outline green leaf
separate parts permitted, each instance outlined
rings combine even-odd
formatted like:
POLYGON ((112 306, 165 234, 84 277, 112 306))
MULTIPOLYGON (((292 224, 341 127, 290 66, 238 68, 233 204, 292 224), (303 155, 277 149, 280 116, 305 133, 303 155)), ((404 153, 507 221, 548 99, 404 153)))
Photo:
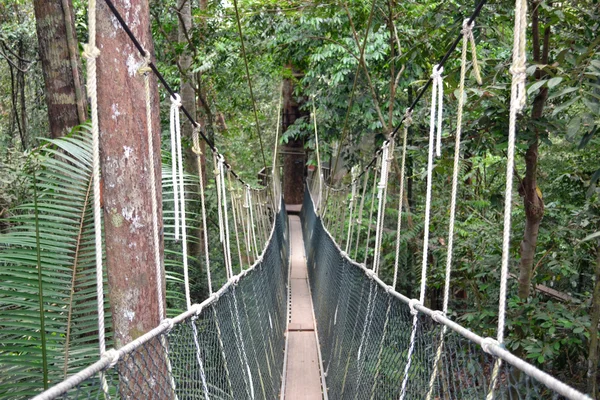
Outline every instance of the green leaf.
POLYGON ((530 95, 534 93, 542 87, 547 81, 545 80, 541 80, 533 83, 527 90, 527 94, 530 95))
POLYGON ((547 84, 549 89, 551 89, 553 88, 562 82, 563 78, 561 77, 554 77, 549 80, 547 84))

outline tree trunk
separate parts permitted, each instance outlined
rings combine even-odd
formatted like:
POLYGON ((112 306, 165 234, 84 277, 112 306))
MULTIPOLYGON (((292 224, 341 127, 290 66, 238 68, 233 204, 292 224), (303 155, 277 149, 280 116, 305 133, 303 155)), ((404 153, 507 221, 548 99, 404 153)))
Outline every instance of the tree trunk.
MULTIPOLYGON (((302 140, 290 140, 282 150, 284 156, 283 181, 283 194, 286 204, 302 204, 304 193, 304 185, 303 187, 305 156, 302 140)), ((282 132, 285 132, 298 119, 309 114, 300 110, 300 105, 295 99, 293 94, 294 88, 294 83, 292 78, 285 78, 283 85, 283 119, 282 132)), ((290 70, 294 73, 293 67, 287 66, 290 70)))
MULTIPOLYGON (((106 257, 115 347, 119 348, 157 326, 160 321, 158 303, 165 303, 163 282, 163 298, 158 298, 154 253, 155 249, 152 230, 152 196, 157 195, 159 231, 162 231, 162 214, 159 100, 155 75, 150 74, 153 142, 153 155, 148 154, 146 110, 144 79, 138 72, 143 59, 113 16, 105 2, 99 2, 97 16, 98 31, 97 45, 101 53, 98 59, 98 95, 106 257), (154 163, 156 193, 151 193, 149 168, 150 163, 154 163)), ((129 382, 121 396, 129 398, 171 398, 167 367, 158 337, 157 342, 143 348, 126 361, 121 372, 129 382), (149 364, 151 369, 139 368, 149 364), (165 392, 157 392, 158 387, 165 392)), ((112 0, 145 50, 150 54, 154 54, 149 21, 149 6, 147 0, 112 0)), ((159 246, 162 261, 162 239, 159 246)))
MULTIPOLYGON (((179 11, 178 16, 178 42, 185 49, 179 57, 179 64, 181 69, 180 78, 180 94, 183 105, 196 121, 196 100, 194 75, 191 70, 192 62, 192 57, 188 40, 192 26, 192 12, 190 0, 178 0, 177 7, 179 11)), ((189 237, 193 239, 188 241, 188 254, 196 259, 200 259, 203 253, 201 243, 201 221, 195 218, 189 226, 189 237)), ((198 165, 196 161, 196 155, 193 151, 192 146, 186 146, 184 151, 185 157, 185 170, 192 175, 198 175, 198 165)), ((188 143, 192 143, 193 126, 184 117, 182 128, 182 134, 188 138, 188 143)), ((199 204, 197 195, 189 191, 186 196, 187 200, 194 204, 199 204)), ((206 293, 194 293, 194 301, 200 302, 206 297, 206 293)), ((201 270, 201 263, 196 263, 194 270, 200 274, 201 270)))
POLYGON ((50 133, 53 138, 61 137, 76 125, 83 123, 87 119, 86 102, 80 73, 81 65, 77 46, 71 0, 34 0, 34 5, 39 49, 45 85, 46 100, 50 124, 50 133))
POLYGON ((600 321, 600 240, 597 245, 597 253, 595 277, 595 283, 592 301, 590 328, 590 337, 588 361, 588 369, 587 373, 588 383, 588 392, 594 400, 598 398, 598 384, 597 380, 598 376, 598 363, 599 359, 598 348, 598 325, 600 321))
MULTIPOLYGON (((526 220, 524 233, 520 248, 520 261, 518 285, 518 295, 521 300, 526 301, 530 294, 534 261, 540 224, 544 214, 544 204, 540 190, 537 185, 537 171, 539 154, 538 150, 540 133, 536 126, 534 136, 525 155, 526 170, 525 175, 521 183, 520 191, 523 196, 526 220)), ((541 64, 547 64, 549 52, 550 26, 545 27, 543 42, 543 48, 540 42, 539 9, 539 1, 535 1, 533 9, 532 20, 533 42, 533 57, 535 62, 541 64)), ((542 118, 545 105, 548 95, 548 87, 543 87, 534 99, 531 116, 532 120, 538 120, 542 118)), ((536 73, 536 80, 545 78, 545 73, 538 69, 536 73)), ((512 199, 505 199, 506 202, 512 199)))

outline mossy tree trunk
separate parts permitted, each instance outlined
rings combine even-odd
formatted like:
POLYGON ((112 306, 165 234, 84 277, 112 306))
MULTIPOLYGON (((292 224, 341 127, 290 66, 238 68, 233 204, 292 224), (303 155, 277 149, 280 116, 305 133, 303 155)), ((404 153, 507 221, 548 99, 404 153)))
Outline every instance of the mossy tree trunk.
POLYGON ((45 85, 46 103, 47 103, 51 137, 55 138, 63 136, 73 127, 87 121, 87 103, 81 77, 81 62, 76 38, 72 6, 71 0, 34 0, 34 6, 39 50, 45 85))

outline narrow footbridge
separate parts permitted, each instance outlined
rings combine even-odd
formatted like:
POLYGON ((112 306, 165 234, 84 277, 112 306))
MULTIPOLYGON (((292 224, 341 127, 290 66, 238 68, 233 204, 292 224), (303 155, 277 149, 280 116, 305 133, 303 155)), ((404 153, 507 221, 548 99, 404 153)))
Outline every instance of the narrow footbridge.
POLYGON ((118 350, 109 350, 99 361, 40 395, 36 399, 70 398, 205 399, 477 399, 550 399, 565 398, 582 399, 587 397, 518 358, 493 341, 479 336, 436 312, 412 301, 382 282, 372 271, 348 258, 338 246, 316 213, 308 189, 300 216, 287 214, 283 206, 275 216, 267 245, 255 264, 237 275, 205 301, 173 319, 166 319, 156 328, 118 350), (495 363, 503 360, 499 373, 500 379, 493 381, 492 375, 495 363))

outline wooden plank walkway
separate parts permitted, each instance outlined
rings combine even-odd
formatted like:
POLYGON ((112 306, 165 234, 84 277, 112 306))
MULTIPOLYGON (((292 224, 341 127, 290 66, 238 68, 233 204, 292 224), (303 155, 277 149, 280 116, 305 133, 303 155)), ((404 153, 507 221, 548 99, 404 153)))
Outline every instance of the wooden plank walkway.
POLYGON ((289 220, 291 255, 290 270, 291 309, 287 332, 287 356, 285 380, 284 400, 323 400, 322 392, 320 364, 317 340, 314 322, 313 307, 309 287, 306 260, 300 220, 298 216, 290 215, 289 220))

